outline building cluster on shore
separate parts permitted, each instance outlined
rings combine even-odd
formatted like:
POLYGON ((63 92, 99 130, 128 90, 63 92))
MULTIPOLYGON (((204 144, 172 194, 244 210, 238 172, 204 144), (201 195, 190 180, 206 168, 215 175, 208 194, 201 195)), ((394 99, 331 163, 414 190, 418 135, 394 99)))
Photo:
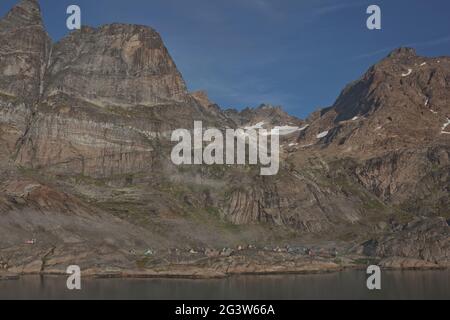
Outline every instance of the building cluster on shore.
MULTIPOLYGON (((175 255, 204 256, 211 258, 218 257, 228 257, 234 254, 241 253, 249 253, 249 254, 258 252, 277 253, 283 253, 295 255, 314 256, 332 258, 338 256, 338 250, 335 248, 313 248, 305 246, 270 246, 258 247, 255 245, 249 244, 251 245, 239 245, 234 248, 224 247, 219 249, 213 248, 200 248, 188 247, 183 249, 175 248, 169 248, 166 252, 170 255, 175 255)), ((152 256, 157 255, 158 251, 150 248, 144 252, 144 256, 152 256)), ((135 250, 130 250, 131 254, 135 255, 137 254, 135 250)))

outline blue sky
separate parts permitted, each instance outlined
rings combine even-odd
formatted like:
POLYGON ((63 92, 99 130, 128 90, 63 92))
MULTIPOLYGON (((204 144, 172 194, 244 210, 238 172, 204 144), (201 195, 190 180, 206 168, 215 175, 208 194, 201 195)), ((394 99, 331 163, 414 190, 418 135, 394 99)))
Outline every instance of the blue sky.
MULTIPOLYGON (((346 84, 360 77, 369 67, 388 54, 392 49, 402 46, 414 46, 421 55, 431 56, 450 55, 450 0, 396 0, 376 1, 354 0, 94 0, 40 0, 47 29, 54 40, 61 38, 68 32, 65 26, 67 5, 77 4, 81 7, 83 24, 94 26, 115 22, 143 24, 151 26, 160 33, 186 81, 190 90, 206 90, 212 100, 224 107, 234 107, 240 109, 247 106, 257 106, 262 103, 281 105, 290 113, 303 118, 318 108, 331 105, 346 84), (371 4, 378 4, 382 10, 382 31, 369 31, 366 27, 366 8, 371 4)), ((17 0, 1 0, 0 15, 4 15, 17 0)))

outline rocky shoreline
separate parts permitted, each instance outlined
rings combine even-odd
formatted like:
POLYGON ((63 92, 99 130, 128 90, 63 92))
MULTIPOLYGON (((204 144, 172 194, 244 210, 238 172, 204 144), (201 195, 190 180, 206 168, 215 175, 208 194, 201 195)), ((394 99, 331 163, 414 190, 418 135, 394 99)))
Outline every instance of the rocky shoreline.
MULTIPOLYGON (((162 264, 149 268, 96 267, 82 268, 82 277, 105 279, 112 278, 157 279, 191 279, 195 280, 218 279, 241 275, 273 275, 296 274, 315 274, 339 272, 352 269, 364 271, 369 264, 377 264, 384 270, 444 270, 449 269, 450 265, 442 264, 437 264, 420 259, 400 257, 392 257, 381 259, 368 259, 368 257, 354 255, 332 259, 304 257, 287 257, 283 254, 283 261, 272 257, 268 257, 239 255, 231 257, 216 259, 209 258, 195 263, 162 264)), ((11 268, 10 271, 0 272, 0 280, 17 280, 24 276, 38 275, 45 276, 67 276, 65 269, 62 265, 56 265, 40 271, 32 268, 11 268)))
POLYGON ((84 276, 102 278, 177 278, 200 279, 222 278, 235 275, 300 274, 334 272, 350 269, 364 269, 370 265, 377 265, 386 270, 415 270, 446 269, 450 267, 450 260, 448 255, 449 227, 448 222, 442 218, 418 219, 399 227, 398 231, 360 243, 316 242, 304 242, 297 244, 273 246, 258 246, 251 244, 220 248, 188 246, 181 248, 148 247, 120 248, 97 243, 94 250, 84 243, 58 246, 42 243, 24 244, 6 248, 0 251, 0 279, 13 279, 23 275, 66 275, 66 268, 71 265, 79 266, 84 276))

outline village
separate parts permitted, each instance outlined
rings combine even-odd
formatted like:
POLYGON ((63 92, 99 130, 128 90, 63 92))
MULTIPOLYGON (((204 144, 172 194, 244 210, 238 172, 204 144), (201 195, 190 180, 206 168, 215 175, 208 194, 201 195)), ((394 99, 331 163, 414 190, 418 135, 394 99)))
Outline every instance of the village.
MULTIPOLYGON (((143 255, 147 257, 163 255, 197 258, 205 257, 210 258, 225 257, 229 257, 236 254, 245 254, 249 255, 259 253, 277 253, 290 254, 294 256, 298 256, 328 258, 337 258, 339 254, 337 248, 333 248, 297 246, 292 246, 288 245, 284 246, 267 246, 261 247, 251 244, 244 245, 239 245, 234 248, 225 247, 220 249, 206 248, 192 248, 188 247, 183 249, 177 248, 170 248, 165 252, 159 252, 156 250, 150 248, 144 251, 143 255)), ((130 250, 130 254, 135 255, 140 255, 135 249, 130 250)))

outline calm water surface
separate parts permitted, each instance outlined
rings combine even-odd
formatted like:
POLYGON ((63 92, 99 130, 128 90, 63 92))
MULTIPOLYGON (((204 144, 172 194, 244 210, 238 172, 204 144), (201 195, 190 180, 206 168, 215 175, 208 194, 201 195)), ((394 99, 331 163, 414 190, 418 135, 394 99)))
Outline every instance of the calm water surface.
POLYGON ((153 299, 184 299, 205 300, 214 299, 225 300, 230 299, 247 300, 272 299, 276 300, 321 299, 450 299, 450 271, 385 271, 382 275, 382 290, 377 292, 369 291, 366 287, 366 277, 365 272, 352 270, 339 273, 311 275, 249 276, 240 276, 217 280, 119 279, 82 279, 82 290, 77 292, 66 290, 66 277, 24 277, 19 280, 9 281, 0 281, 0 299, 153 299))

